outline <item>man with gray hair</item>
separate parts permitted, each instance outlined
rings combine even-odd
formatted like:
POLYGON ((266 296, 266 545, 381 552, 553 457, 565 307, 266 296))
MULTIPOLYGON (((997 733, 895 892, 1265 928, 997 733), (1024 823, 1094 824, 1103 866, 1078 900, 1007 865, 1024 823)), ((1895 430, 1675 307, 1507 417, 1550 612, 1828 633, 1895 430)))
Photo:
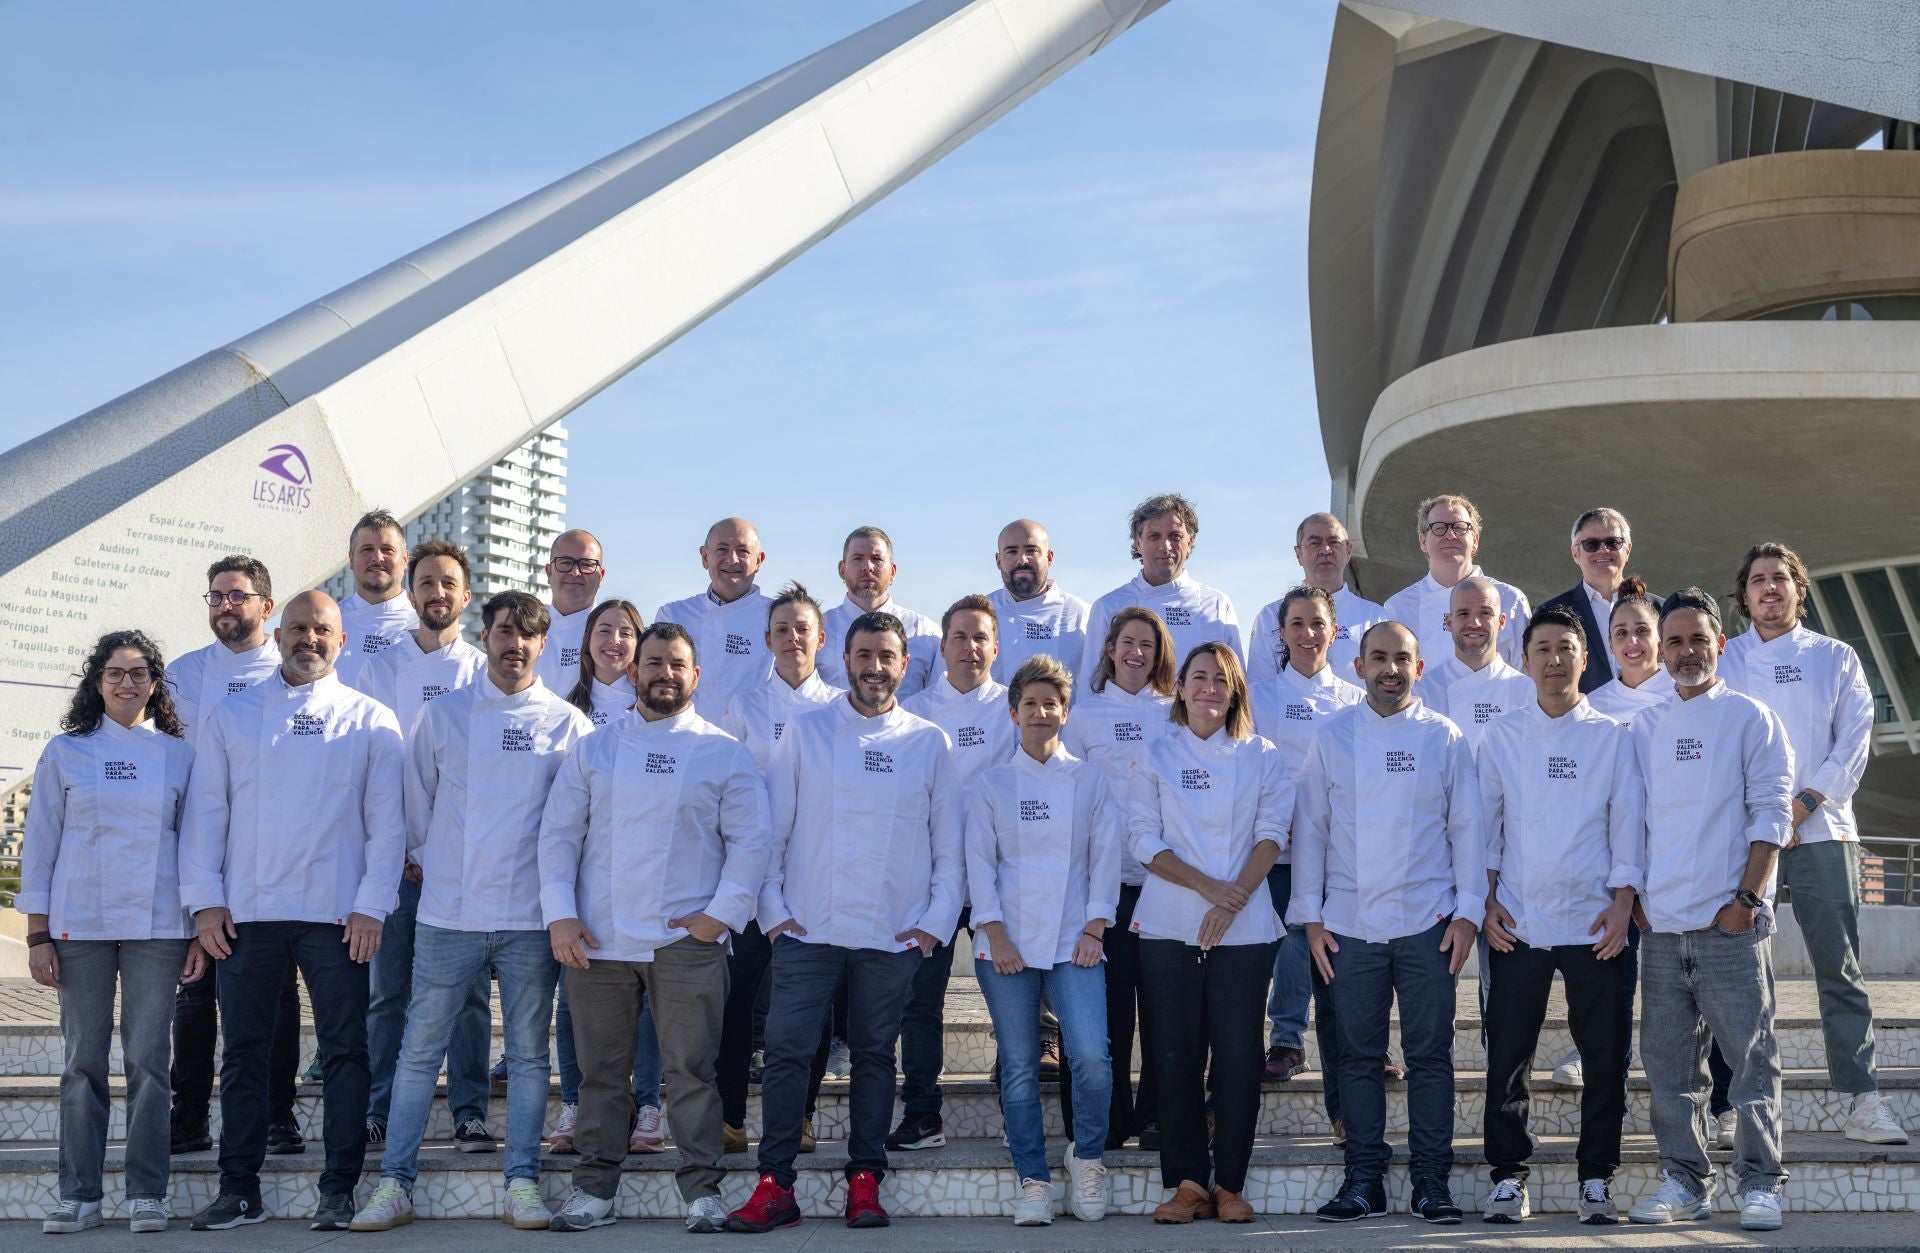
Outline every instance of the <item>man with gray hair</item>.
MULTIPOLYGON (((1335 631, 1326 651, 1326 662, 1343 681, 1352 672, 1361 636, 1385 615, 1383 607, 1356 594, 1346 584, 1353 548, 1343 522, 1331 512, 1315 512, 1297 525, 1294 552, 1307 585, 1328 592, 1336 612, 1335 631)), ((1249 686, 1276 675, 1285 668, 1284 645, 1280 635, 1285 596, 1262 607, 1248 640, 1247 675, 1249 686)))
POLYGON ((1571 536, 1571 555, 1581 574, 1581 582, 1541 606, 1565 606, 1580 616, 1585 636, 1585 664, 1580 683, 1583 696, 1615 678, 1608 643, 1608 625, 1633 546, 1630 524, 1618 510, 1603 506, 1586 510, 1574 523, 1571 536))

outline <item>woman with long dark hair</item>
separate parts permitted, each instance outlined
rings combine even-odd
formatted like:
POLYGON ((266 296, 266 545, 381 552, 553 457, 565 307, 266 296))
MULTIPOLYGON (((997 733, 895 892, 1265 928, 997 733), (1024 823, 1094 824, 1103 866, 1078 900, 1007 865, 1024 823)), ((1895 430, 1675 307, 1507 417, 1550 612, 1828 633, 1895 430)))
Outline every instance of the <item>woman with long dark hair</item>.
POLYGON ((164 661, 151 639, 136 630, 102 635, 88 657, 59 735, 47 742, 38 766, 25 829, 18 911, 28 915, 29 970, 35 981, 58 990, 65 1057, 60 1083, 59 1202, 42 1223, 46 1233, 78 1232, 102 1223, 102 1177, 109 1118, 108 1076, 117 989, 127 1089, 126 1192, 133 1232, 161 1231, 167 1227, 170 1136, 170 1033, 175 987, 202 977, 206 961, 180 897, 177 857, 178 823, 193 758, 164 680, 164 661))
POLYGON ((565 698, 600 726, 633 710, 636 695, 628 671, 636 656, 639 637, 645 628, 642 614, 636 606, 625 599, 611 599, 594 606, 584 626, 578 678, 565 698))

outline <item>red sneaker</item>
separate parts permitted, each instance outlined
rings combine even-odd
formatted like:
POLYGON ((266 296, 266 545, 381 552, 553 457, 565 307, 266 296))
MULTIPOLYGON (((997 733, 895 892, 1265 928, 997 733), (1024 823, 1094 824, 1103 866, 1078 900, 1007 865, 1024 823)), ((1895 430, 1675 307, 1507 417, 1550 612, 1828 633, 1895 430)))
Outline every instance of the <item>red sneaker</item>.
POLYGON ((727 1231, 759 1234, 800 1224, 802 1216, 792 1191, 780 1186, 771 1175, 762 1175, 754 1192, 745 1205, 733 1211, 727 1219, 727 1231))
POLYGON ((878 1196, 878 1181, 871 1172, 862 1170, 856 1173, 848 1179, 848 1197, 846 1213, 846 1225, 851 1228, 877 1228, 890 1226, 890 1219, 878 1196))

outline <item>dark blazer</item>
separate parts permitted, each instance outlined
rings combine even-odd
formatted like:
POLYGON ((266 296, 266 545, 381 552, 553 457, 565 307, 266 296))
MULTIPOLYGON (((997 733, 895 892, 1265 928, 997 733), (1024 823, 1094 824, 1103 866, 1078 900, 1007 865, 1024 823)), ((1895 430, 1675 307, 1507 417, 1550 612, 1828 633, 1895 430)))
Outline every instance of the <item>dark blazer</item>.
POLYGON ((1615 678, 1608 646, 1608 636, 1605 624, 1597 622, 1585 585, 1581 583, 1570 590, 1554 597, 1541 606, 1555 605, 1573 609, 1580 617, 1585 633, 1587 653, 1580 684, 1582 693, 1589 693, 1615 678))

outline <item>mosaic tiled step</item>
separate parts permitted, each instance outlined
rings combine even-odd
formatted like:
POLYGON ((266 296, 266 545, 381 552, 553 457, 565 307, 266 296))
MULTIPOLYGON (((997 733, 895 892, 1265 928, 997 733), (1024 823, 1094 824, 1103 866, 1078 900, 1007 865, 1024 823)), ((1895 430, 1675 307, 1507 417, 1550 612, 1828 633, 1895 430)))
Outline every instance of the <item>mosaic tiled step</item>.
MULTIPOLYGON (((1885 1149, 1856 1145, 1834 1134, 1795 1133, 1786 1140, 1788 1210, 1920 1211, 1920 1148, 1885 1149)), ((1004 1149, 998 1142, 976 1140, 918 1153, 894 1153, 881 1200, 898 1216, 986 1217, 1007 1214, 1018 1185, 1004 1149)), ((1295 1214, 1309 1211, 1333 1195, 1342 1175, 1342 1153, 1327 1140, 1262 1141, 1255 1149, 1246 1197, 1262 1213, 1295 1214)), ((423 1218, 497 1218, 505 1202, 499 1155, 464 1154, 437 1147, 423 1153, 415 1200, 423 1218)), ((54 1145, 16 1146, 0 1156, 0 1218, 38 1218, 57 1187, 54 1145)), ((683 1210, 671 1177, 679 1156, 672 1152, 629 1160, 617 1201, 622 1217, 677 1217, 683 1210)), ((303 1155, 268 1159, 262 1174, 264 1207, 274 1215, 307 1215, 316 1204, 321 1154, 314 1146, 303 1155)), ((1572 1212, 1578 1183, 1571 1138, 1545 1137, 1532 1161, 1531 1200, 1536 1213, 1572 1212)), ((804 1212, 815 1218, 838 1216, 844 1204, 844 1145, 824 1141, 818 1153, 801 1158, 797 1191, 804 1212)), ((1125 1150, 1107 1154, 1115 1211, 1143 1215, 1164 1198, 1157 1155, 1125 1150)), ((183 1218, 210 1201, 218 1187, 218 1166, 211 1153, 174 1158, 172 1205, 183 1218)), ((1623 1208, 1657 1186, 1657 1153, 1649 1136, 1628 1139, 1612 1191, 1623 1208)), ((1458 1140, 1451 1187, 1461 1205, 1478 1208, 1488 1188, 1478 1140, 1458 1140)), ((753 1158, 731 1155, 722 1193, 730 1206, 742 1203, 754 1184, 753 1158)), ((571 1158, 548 1158, 543 1165, 542 1190, 556 1204, 569 1187, 571 1158)), ((124 1201, 123 1153, 109 1150, 105 1186, 110 1211, 124 1201)), ((1404 1212, 1409 1190, 1403 1150, 1389 1175, 1389 1204, 1404 1212)), ((1722 1211, 1738 1207, 1722 1186, 1715 1195, 1722 1211)), ((1062 1140, 1048 1146, 1058 1182, 1062 1140)), ((377 1170, 377 1156, 368 1156, 369 1176, 377 1170)), ((1730 1154, 1713 1154, 1724 1170, 1730 1154)))

